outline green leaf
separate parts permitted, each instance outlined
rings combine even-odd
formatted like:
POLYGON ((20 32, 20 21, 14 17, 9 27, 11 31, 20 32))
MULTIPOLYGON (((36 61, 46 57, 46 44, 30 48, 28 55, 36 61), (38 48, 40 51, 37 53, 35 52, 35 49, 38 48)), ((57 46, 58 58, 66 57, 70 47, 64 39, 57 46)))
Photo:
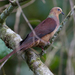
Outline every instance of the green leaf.
POLYGON ((7 47, 6 46, 4 42, 0 39, 0 58, 2 58, 11 52, 12 52, 12 49, 10 49, 7 47))

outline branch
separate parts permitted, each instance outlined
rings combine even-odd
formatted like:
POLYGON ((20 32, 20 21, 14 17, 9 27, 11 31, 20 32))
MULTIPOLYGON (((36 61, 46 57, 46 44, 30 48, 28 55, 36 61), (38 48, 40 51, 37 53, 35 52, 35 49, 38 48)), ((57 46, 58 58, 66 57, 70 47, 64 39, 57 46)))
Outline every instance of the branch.
POLYGON ((33 49, 29 49, 25 51, 25 53, 24 58, 25 58, 27 63, 32 71, 33 71, 35 75, 54 75, 45 64, 43 64, 39 57, 38 56, 38 55, 33 52, 33 49))
POLYGON ((4 10, 0 16, 0 25, 1 27, 4 22, 6 18, 7 17, 8 17, 10 13, 11 13, 14 8, 11 3, 10 5, 9 3, 9 6, 4 10))
MULTIPOLYGON (((0 16, 0 26, 2 26, 2 25, 7 17, 8 17, 15 7, 17 6, 16 1, 16 0, 11 1, 9 0, 11 2, 8 7, 4 10, 0 16)), ((28 1, 26 0, 19 0, 20 4, 21 3, 25 1, 28 1)))
POLYGON ((17 44, 20 44, 18 43, 22 40, 20 36, 13 31, 8 27, 7 27, 5 23, 4 23, 2 27, 0 27, 0 39, 2 39, 9 48, 14 49, 16 48, 17 44))
MULTIPOLYGON (((22 9, 25 8, 35 2, 35 0, 32 0, 30 1, 24 5, 21 6, 22 9)), ((16 12, 16 9, 14 9, 13 12, 16 12)))

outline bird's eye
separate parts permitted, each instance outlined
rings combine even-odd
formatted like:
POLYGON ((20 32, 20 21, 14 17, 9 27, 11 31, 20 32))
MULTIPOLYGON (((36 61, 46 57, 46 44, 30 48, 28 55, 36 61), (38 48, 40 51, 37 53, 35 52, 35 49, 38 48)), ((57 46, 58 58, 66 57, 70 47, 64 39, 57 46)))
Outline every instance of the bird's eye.
POLYGON ((56 9, 59 11, 60 11, 60 9, 56 9))

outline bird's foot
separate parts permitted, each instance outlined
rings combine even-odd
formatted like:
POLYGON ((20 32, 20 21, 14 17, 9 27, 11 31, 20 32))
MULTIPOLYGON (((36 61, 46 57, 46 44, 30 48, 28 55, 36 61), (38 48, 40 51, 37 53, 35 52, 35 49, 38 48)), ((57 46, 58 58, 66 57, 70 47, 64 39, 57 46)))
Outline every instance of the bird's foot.
POLYGON ((45 46, 47 46, 51 44, 49 40, 48 42, 46 42, 45 46))
POLYGON ((45 55, 46 54, 46 50, 42 49, 42 51, 45 55))
POLYGON ((52 44, 48 41, 47 44, 48 45, 52 44))
POLYGON ((43 47, 41 47, 42 49, 42 53, 41 51, 40 56, 44 55, 45 53, 46 55, 46 49, 45 51, 43 47))

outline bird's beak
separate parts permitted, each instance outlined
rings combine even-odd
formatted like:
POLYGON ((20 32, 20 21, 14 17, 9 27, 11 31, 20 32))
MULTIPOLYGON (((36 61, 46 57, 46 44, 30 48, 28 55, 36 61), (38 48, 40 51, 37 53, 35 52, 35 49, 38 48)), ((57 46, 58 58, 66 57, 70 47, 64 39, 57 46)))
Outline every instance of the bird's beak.
POLYGON ((62 12, 60 13, 64 15, 64 13, 62 12))

